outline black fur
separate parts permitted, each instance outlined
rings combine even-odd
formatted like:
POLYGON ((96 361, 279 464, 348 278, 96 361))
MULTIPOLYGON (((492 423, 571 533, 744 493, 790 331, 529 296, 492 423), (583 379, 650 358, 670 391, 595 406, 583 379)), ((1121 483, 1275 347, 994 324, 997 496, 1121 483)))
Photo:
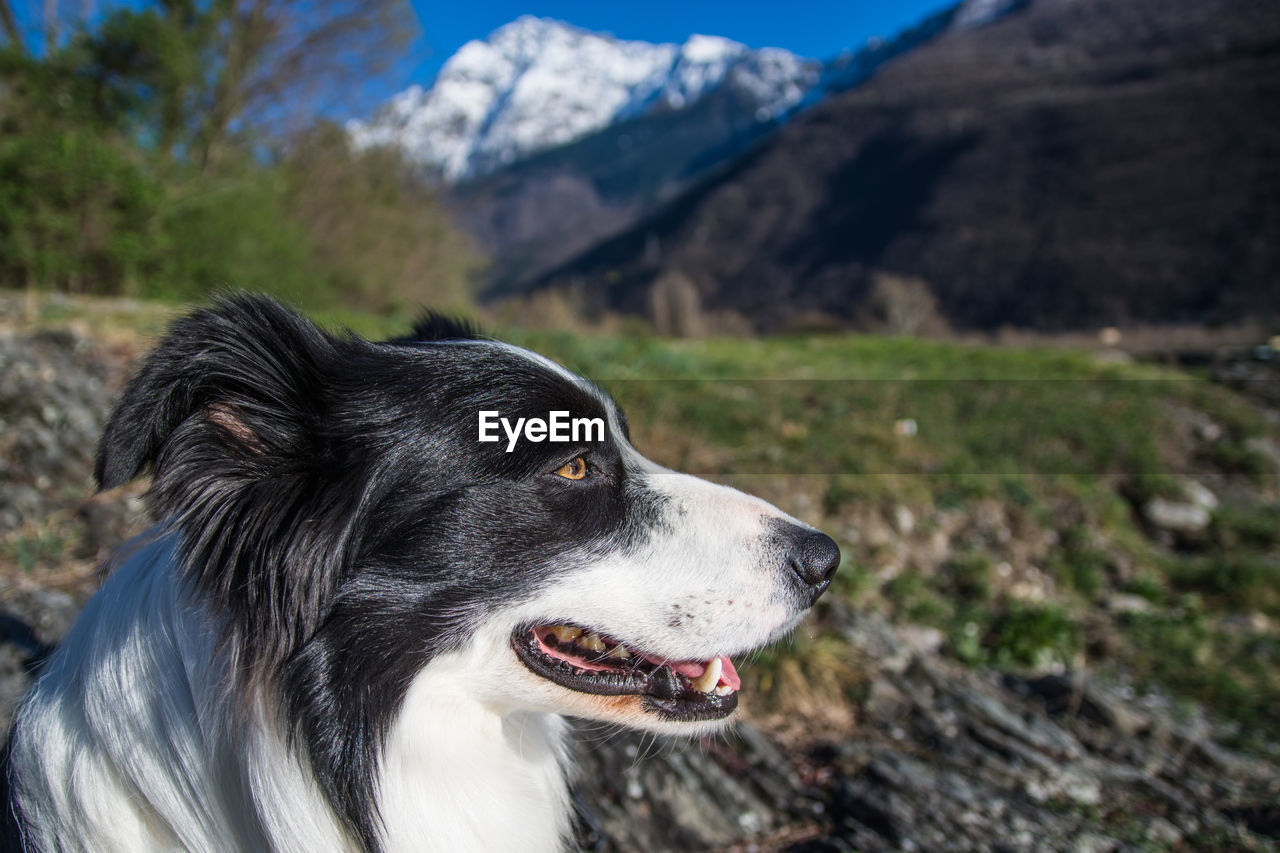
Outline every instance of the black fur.
POLYGON ((24 842, 23 824, 14 798, 10 775, 10 752, 13 740, 8 739, 0 750, 0 807, 3 811, 0 815, 0 853, 37 853, 33 846, 24 842))
POLYGON ((513 419, 567 409, 575 417, 608 417, 613 404, 595 388, 571 380, 509 349, 477 340, 474 328, 431 316, 416 327, 421 336, 383 344, 327 334, 269 299, 236 296, 178 322, 128 387, 101 443, 95 474, 105 488, 153 471, 152 512, 178 526, 192 585, 224 619, 224 640, 236 663, 237 688, 277 694, 334 810, 371 852, 378 849, 374 790, 380 746, 414 676, 436 655, 460 644, 489 609, 516 600, 584 560, 641 543, 656 522, 658 502, 625 468, 612 438, 584 445, 521 442, 514 451, 477 441, 477 412, 492 408, 513 419), (577 454, 587 458, 592 475, 575 483, 553 473, 577 454))
POLYGON ((412 333, 408 336, 396 339, 396 342, 422 342, 456 340, 479 340, 484 338, 478 327, 468 320, 431 311, 424 311, 412 328, 412 333))

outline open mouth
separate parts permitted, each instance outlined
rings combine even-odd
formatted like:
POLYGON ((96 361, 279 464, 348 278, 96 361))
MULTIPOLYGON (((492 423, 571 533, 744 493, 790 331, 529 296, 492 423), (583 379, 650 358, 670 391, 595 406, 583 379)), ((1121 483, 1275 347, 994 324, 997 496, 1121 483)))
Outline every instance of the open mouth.
POLYGON ((672 661, 645 654, 599 632, 567 624, 548 624, 518 630, 512 637, 513 648, 526 667, 536 674, 570 690, 599 695, 635 695, 641 697, 646 709, 667 719, 683 721, 711 720, 727 716, 737 707, 740 679, 729 657, 717 657, 702 661, 672 661))

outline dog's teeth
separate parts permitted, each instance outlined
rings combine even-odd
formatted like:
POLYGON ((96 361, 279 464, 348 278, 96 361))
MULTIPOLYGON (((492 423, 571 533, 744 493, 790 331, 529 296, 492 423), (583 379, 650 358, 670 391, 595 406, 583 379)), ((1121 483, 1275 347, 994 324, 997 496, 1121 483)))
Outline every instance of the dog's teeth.
POLYGON ((559 642, 564 643, 572 642, 582 634, 582 630, 578 628, 565 625, 555 625, 550 628, 551 633, 556 637, 559 642))
POLYGON ((733 688, 726 684, 726 685, 717 686, 713 691, 715 695, 723 697, 733 693, 733 688))
POLYGON ((692 686, 701 693, 712 693, 718 684, 722 670, 722 666, 721 659, 717 657, 710 661, 702 675, 692 682, 692 686))
POLYGON ((624 645, 619 644, 608 651, 608 657, 623 660, 630 659, 631 655, 624 645))
POLYGON ((598 633, 594 633, 578 639, 578 644, 584 648, 594 652, 600 653, 606 651, 606 645, 600 637, 598 633))

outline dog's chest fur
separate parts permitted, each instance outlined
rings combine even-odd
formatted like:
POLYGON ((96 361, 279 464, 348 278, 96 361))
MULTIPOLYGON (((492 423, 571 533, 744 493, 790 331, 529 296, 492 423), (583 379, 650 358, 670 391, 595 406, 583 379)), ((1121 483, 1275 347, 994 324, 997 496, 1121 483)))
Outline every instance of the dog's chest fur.
POLYGON ((449 655, 432 663, 413 683, 388 741, 379 781, 379 806, 387 828, 386 850, 422 850, 424 839, 432 839, 433 849, 525 850, 534 853, 560 850, 568 828, 569 800, 564 778, 566 721, 557 715, 521 710, 499 715, 457 687, 467 682, 455 671, 473 665, 464 655, 449 655))
MULTIPOLYGON (((23 799, 42 808, 32 823, 43 831, 29 840, 38 849, 60 849, 73 837, 87 850, 194 850, 268 849, 311 852, 355 849, 298 754, 260 712, 237 719, 231 692, 221 689, 215 635, 206 613, 183 597, 170 544, 161 539, 141 549, 112 575, 97 601, 103 617, 84 621, 68 638, 56 665, 75 667, 60 680, 78 685, 76 690, 29 697, 14 751, 25 764, 44 767, 46 774, 22 781, 39 786, 23 799), (166 795, 175 789, 187 792, 181 799, 166 795)), ((530 712, 500 713, 459 688, 461 671, 476 663, 446 653, 417 675, 390 733, 376 796, 384 851, 522 850, 559 851, 568 830, 568 795, 563 771, 565 722, 559 715, 530 712)))

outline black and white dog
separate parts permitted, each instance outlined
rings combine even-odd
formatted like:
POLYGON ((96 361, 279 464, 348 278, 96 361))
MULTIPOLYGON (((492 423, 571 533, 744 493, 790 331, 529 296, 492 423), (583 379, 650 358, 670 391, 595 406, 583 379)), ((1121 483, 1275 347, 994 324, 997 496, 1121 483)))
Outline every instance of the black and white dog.
POLYGON ((113 572, 44 669, 20 711, 9 747, 10 814, 24 849, 47 851, 551 851, 563 848, 569 826, 564 714, 678 734, 712 731, 735 711, 740 682, 730 659, 788 633, 826 587, 840 557, 834 541, 757 498, 659 467, 630 446, 625 417, 605 393, 545 358, 435 317, 421 323, 414 338, 383 343, 330 335, 270 300, 240 295, 178 321, 129 386, 102 439, 95 474, 107 488, 152 471, 151 506, 160 524, 117 557, 113 572), (605 428, 576 443, 528 427, 512 441, 479 441, 479 412, 526 424, 558 412, 605 428))

